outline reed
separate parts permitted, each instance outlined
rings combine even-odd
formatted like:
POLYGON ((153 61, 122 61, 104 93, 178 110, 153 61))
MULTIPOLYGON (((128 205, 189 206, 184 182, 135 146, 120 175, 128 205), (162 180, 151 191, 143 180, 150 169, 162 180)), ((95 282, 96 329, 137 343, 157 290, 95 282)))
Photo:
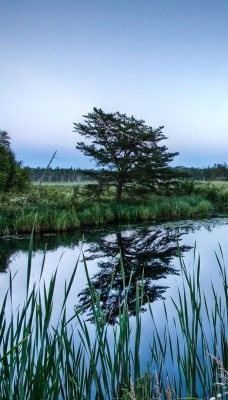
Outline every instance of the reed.
MULTIPOLYGON (((58 267, 47 284, 42 278, 45 267, 45 251, 40 271, 40 275, 36 284, 31 281, 33 237, 32 233, 28 253, 27 280, 24 301, 15 311, 13 302, 14 284, 14 277, 9 274, 9 287, 3 300, 0 312, 0 399, 98 399, 102 400, 121 399, 174 399, 186 397, 205 398, 216 396, 223 386, 214 385, 227 383, 228 355, 228 280, 222 250, 216 256, 217 267, 220 284, 211 283, 210 302, 207 295, 201 291, 201 261, 196 255, 191 269, 187 268, 180 254, 180 265, 182 276, 182 286, 178 288, 178 295, 169 306, 163 301, 163 314, 154 315, 153 304, 149 304, 147 317, 151 322, 151 334, 148 341, 147 363, 141 358, 141 343, 143 331, 141 308, 144 295, 143 283, 144 274, 136 286, 135 299, 135 316, 133 321, 128 312, 128 289, 123 285, 125 294, 119 305, 118 323, 114 326, 109 324, 109 316, 101 306, 99 294, 93 289, 85 258, 82 256, 90 294, 94 324, 94 335, 92 335, 85 314, 77 307, 69 313, 67 305, 70 294, 77 282, 78 259, 75 265, 70 280, 63 285, 61 306, 56 317, 54 299, 58 267), (158 329, 157 318, 163 321, 163 327, 158 329)), ((122 279, 125 286, 125 273, 122 265, 121 270, 122 279)), ((111 290, 114 277, 114 271, 109 285, 111 290)))

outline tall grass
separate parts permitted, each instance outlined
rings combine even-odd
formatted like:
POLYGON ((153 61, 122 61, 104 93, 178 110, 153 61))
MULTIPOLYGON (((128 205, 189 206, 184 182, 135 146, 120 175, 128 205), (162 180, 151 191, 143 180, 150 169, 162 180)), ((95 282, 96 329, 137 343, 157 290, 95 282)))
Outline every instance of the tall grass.
MULTIPOLYGON (((49 283, 41 280, 45 266, 45 252, 37 283, 33 284, 31 279, 32 265, 32 234, 29 249, 27 271, 27 281, 24 301, 15 311, 13 300, 15 279, 9 274, 9 287, 3 300, 0 315, 0 399, 97 399, 101 400, 126 399, 180 398, 188 396, 207 399, 216 393, 215 382, 221 382, 221 374, 217 370, 218 358, 221 367, 227 369, 228 357, 228 295, 227 274, 222 254, 216 255, 218 272, 221 281, 219 292, 212 281, 211 287, 212 301, 208 303, 206 294, 201 291, 201 276, 200 259, 196 259, 194 267, 190 273, 180 256, 180 266, 183 278, 183 285, 178 288, 177 296, 169 307, 164 301, 162 314, 154 315, 153 304, 148 305, 147 317, 150 321, 151 329, 146 356, 147 360, 143 359, 141 354, 143 331, 143 322, 141 312, 141 301, 144 297, 142 279, 138 282, 135 295, 135 320, 128 316, 128 294, 126 286, 126 294, 119 307, 118 323, 114 326, 108 324, 109 317, 101 306, 99 295, 92 287, 85 258, 83 264, 87 278, 92 305, 95 335, 91 335, 91 329, 85 315, 77 307, 68 314, 67 305, 70 294, 77 283, 77 270, 79 261, 77 261, 69 281, 62 286, 63 297, 57 318, 53 316, 55 306, 54 299, 58 269, 53 273, 49 283), (163 321, 162 329, 158 328, 157 318, 163 321)), ((122 266, 123 285, 125 283, 125 274, 122 266)), ((114 272, 110 284, 110 291, 114 277, 114 272)))
MULTIPOLYGON (((93 196, 85 198, 79 188, 43 186, 39 187, 35 187, 31 188, 30 192, 19 196, 14 194, 5 195, 0 198, 0 235, 14 234, 32 231, 34 214, 38 213, 36 227, 36 232, 65 231, 90 226, 97 226, 115 222, 134 221, 150 221, 174 219, 187 218, 196 218, 208 216, 212 209, 212 205, 209 198, 206 199, 198 193, 198 194, 175 196, 165 196, 151 195, 149 199, 143 200, 139 198, 123 199, 123 202, 117 204, 110 196, 98 201, 93 199, 93 196)), ((208 192, 202 193, 208 197, 208 192)))

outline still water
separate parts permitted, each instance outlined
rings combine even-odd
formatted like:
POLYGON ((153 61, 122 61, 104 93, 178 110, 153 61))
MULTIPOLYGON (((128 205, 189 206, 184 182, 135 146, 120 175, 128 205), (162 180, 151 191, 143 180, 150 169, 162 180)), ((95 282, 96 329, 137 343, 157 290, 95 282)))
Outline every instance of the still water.
MULTIPOLYGON (((89 292, 83 260, 83 253, 87 263, 91 283, 100 296, 102 307, 106 314, 110 324, 115 324, 118 314, 119 302, 127 290, 129 302, 129 314, 134 316, 135 287, 144 272, 144 295, 142 311, 146 311, 148 300, 153 305, 154 313, 158 313, 162 305, 162 299, 166 299, 168 307, 170 296, 175 299, 177 288, 181 283, 179 252, 183 255, 184 262, 190 269, 194 268, 193 253, 200 254, 201 264, 201 275, 202 289, 206 291, 212 280, 216 288, 218 273, 215 252, 219 252, 219 243, 222 247, 224 259, 228 261, 228 218, 213 218, 208 220, 169 222, 160 224, 134 225, 125 225, 104 229, 36 236, 34 240, 31 277, 34 284, 39 277, 45 251, 45 265, 43 277, 46 284, 58 266, 56 294, 54 301, 56 309, 61 302, 63 291, 64 282, 69 280, 74 267, 79 258, 79 263, 74 286, 68 302, 68 309, 70 316, 75 306, 84 310, 86 320, 93 322, 89 292), (120 265, 120 256, 124 267, 125 280, 124 285, 120 265), (112 288, 110 291, 110 283, 113 278, 112 288)), ((23 300, 26 287, 26 279, 29 237, 22 237, 12 239, 0 238, 0 293, 2 297, 5 292, 9 281, 9 271, 14 278, 13 302, 16 308, 23 300)), ((143 318, 146 332, 146 312, 143 318)))
MULTIPOLYGON (((177 300, 178 288, 182 287, 183 279, 180 269, 180 252, 188 270, 193 272, 196 267, 199 256, 201 261, 200 286, 209 307, 212 294, 211 287, 213 281, 214 290, 219 293, 221 282, 216 255, 222 260, 220 245, 223 251, 224 264, 228 266, 228 218, 212 218, 206 220, 170 222, 159 224, 125 225, 96 230, 94 229, 61 234, 39 235, 34 237, 31 274, 31 284, 36 283, 39 279, 44 260, 44 272, 40 285, 48 284, 57 267, 58 269, 53 305, 54 311, 52 321, 53 327, 57 323, 63 298, 65 281, 69 282, 74 266, 78 263, 77 272, 71 292, 67 302, 67 313, 70 318, 74 313, 75 308, 81 310, 84 319, 87 323, 91 340, 96 334, 91 306, 90 294, 87 282, 83 257, 85 257, 91 284, 99 295, 101 307, 106 315, 110 331, 112 327, 118 320, 119 304, 123 301, 127 290, 128 296, 128 310, 133 331, 135 323, 134 315, 136 286, 141 282, 143 277, 144 295, 142 301, 142 325, 140 355, 142 359, 142 367, 144 371, 150 358, 150 344, 155 326, 161 341, 164 339, 164 305, 165 303, 168 316, 172 319, 173 305, 171 299, 177 300), (148 308, 149 302, 153 311, 154 326, 151 322, 151 318, 148 308), (110 290, 110 281, 113 285, 110 290)), ((29 237, 19 237, 12 239, 0 238, 0 302, 9 286, 9 277, 14 275, 12 295, 13 310, 16 310, 24 302, 26 290, 26 280, 28 264, 28 255, 29 237)), ((166 359, 167 365, 174 375, 175 368, 168 353, 166 359)), ((172 338, 176 326, 171 324, 169 332, 172 338)), ((110 348, 113 338, 110 334, 110 348)))

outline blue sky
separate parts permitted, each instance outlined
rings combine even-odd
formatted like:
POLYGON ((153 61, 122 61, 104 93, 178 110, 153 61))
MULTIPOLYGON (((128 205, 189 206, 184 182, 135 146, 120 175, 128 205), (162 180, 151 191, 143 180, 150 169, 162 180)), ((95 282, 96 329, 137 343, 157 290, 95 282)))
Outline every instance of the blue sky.
POLYGON ((83 122, 82 116, 91 111, 94 106, 109 112, 119 111, 143 119, 152 127, 165 126, 163 133, 168 137, 166 144, 171 151, 179 151, 180 155, 175 160, 175 165, 204 166, 227 162, 228 144, 228 4, 227 0, 98 0, 0 0, 0 129, 7 130, 11 136, 13 149, 18 159, 31 166, 45 166, 56 149, 58 158, 53 162, 53 167, 90 167, 91 163, 75 150, 76 141, 80 139, 73 131, 73 122, 83 122))

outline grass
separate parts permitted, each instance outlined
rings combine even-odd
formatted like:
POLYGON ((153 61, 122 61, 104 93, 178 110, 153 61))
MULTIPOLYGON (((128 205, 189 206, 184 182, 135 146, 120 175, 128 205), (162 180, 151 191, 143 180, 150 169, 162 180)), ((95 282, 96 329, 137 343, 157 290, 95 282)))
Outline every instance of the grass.
MULTIPOLYGON (((34 285, 31 280, 33 235, 32 233, 28 253, 27 280, 24 301, 16 310, 13 304, 14 278, 9 274, 9 287, 3 300, 0 315, 0 399, 54 399, 97 399, 101 400, 126 399, 147 400, 151 399, 208 398, 215 396, 224 388, 213 384, 226 384, 228 364, 228 285, 226 269, 221 249, 215 260, 220 281, 219 290, 211 282, 210 303, 206 294, 201 291, 201 260, 196 258, 192 269, 188 270, 180 256, 180 265, 183 281, 182 286, 178 288, 177 300, 173 299, 169 309, 167 304, 163 302, 163 310, 158 316, 154 315, 152 304, 148 305, 147 319, 150 320, 151 332, 148 342, 147 363, 141 357, 141 343, 143 331, 141 304, 144 275, 136 287, 135 298, 135 320, 128 316, 128 292, 119 307, 118 323, 113 326, 108 324, 107 316, 101 306, 99 295, 93 289, 84 257, 83 262, 91 298, 95 334, 92 335, 85 315, 77 307, 69 313, 67 306, 69 297, 77 281, 78 260, 74 268, 70 279, 62 287, 62 302, 56 318, 52 319, 55 307, 54 300, 58 268, 53 274, 49 282, 42 281, 42 277, 45 267, 45 251, 38 281, 34 285), (164 323, 162 329, 158 329, 157 318, 164 323)), ((122 266, 122 278, 125 285, 125 274, 122 266)), ((111 291, 113 276, 110 282, 111 291)))
MULTIPOLYGON (((90 184, 94 184, 95 181, 93 179, 92 181, 88 180, 80 181, 81 180, 77 181, 64 181, 46 182, 48 181, 42 182, 42 187, 44 186, 61 187, 75 187, 76 185, 79 186, 84 186, 90 184)), ((33 180, 32 185, 36 186, 40 186, 40 184, 38 181, 34 181, 33 180)))
POLYGON ((93 199, 92 195, 88 196, 87 190, 80 186, 47 186, 33 186, 29 192, 20 195, 10 194, 9 195, 3 194, 0 197, 0 235, 16 234, 26 232, 31 232, 33 222, 34 214, 38 214, 35 229, 38 232, 63 231, 91 226, 105 225, 115 222, 173 220, 185 218, 196 218, 208 216, 212 209, 212 204, 209 198, 204 193, 204 197, 201 193, 178 196, 163 196, 151 195, 149 199, 143 201, 139 198, 129 199, 125 199, 120 203, 116 203, 110 195, 98 201, 93 199))
POLYGON ((195 193, 197 193, 213 203, 217 209, 223 211, 223 212, 228 210, 228 182, 214 181, 212 182, 201 182, 195 185, 195 193))
POLYGON ((183 193, 180 195, 160 196, 153 194, 145 200, 138 197, 132 198, 123 197, 123 199, 120 203, 116 203, 113 199, 112 189, 104 196, 97 201, 96 196, 100 194, 93 188, 97 185, 52 185, 32 186, 27 193, 17 194, 13 193, 0 195, 0 236, 26 232, 31 232, 33 222, 34 214, 38 214, 35 228, 37 232, 63 231, 93 226, 105 225, 116 222, 158 221, 167 220, 190 219, 203 218, 208 216, 213 212, 220 212, 227 213, 228 207, 228 183, 224 182, 202 182, 194 184, 192 193, 188 194, 183 193))

